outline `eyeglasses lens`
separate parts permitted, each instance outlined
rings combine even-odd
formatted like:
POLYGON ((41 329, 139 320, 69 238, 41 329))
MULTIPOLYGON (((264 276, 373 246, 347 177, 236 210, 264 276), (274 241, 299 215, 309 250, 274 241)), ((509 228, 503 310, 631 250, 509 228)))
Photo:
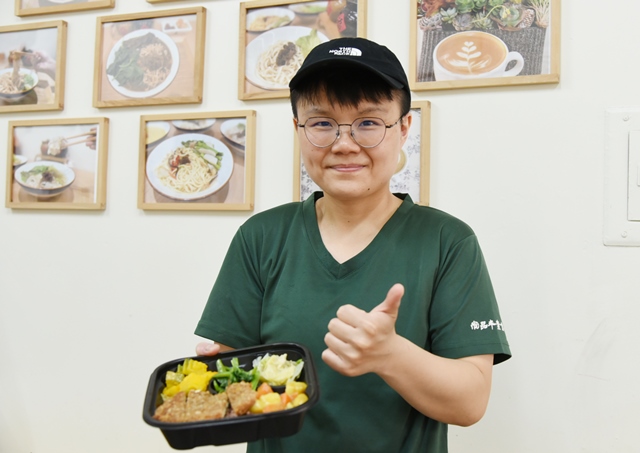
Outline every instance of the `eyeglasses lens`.
POLYGON ((321 147, 327 147, 332 145, 338 138, 340 134, 340 126, 350 126, 350 134, 354 141, 362 147, 371 148, 376 146, 381 143, 384 138, 387 128, 383 120, 379 118, 357 118, 351 125, 345 124, 338 124, 333 118, 316 117, 308 119, 304 125, 305 133, 308 139, 314 146, 321 147))

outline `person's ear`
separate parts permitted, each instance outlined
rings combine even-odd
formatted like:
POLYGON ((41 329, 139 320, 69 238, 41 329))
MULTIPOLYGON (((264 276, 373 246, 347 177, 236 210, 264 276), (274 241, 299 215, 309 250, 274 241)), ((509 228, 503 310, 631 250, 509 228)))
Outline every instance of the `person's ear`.
POLYGON ((400 122, 401 133, 403 144, 407 140, 411 126, 413 118, 413 114, 410 110, 402 119, 400 122))

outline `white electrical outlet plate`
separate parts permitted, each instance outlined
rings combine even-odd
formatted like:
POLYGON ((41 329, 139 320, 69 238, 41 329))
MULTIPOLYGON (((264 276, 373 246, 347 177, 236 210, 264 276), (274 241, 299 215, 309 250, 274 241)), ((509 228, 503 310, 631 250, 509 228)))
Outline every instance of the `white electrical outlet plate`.
POLYGON ((606 110, 604 196, 604 226, 603 243, 608 246, 640 246, 640 108, 612 108, 606 110))

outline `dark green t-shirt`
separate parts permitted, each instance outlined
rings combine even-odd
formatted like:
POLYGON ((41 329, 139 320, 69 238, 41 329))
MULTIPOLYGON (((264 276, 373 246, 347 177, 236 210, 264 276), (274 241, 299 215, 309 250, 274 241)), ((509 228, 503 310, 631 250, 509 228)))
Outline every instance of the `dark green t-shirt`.
POLYGON ((238 231, 232 242, 195 333, 235 348, 280 342, 302 343, 311 350, 318 373, 321 400, 306 414, 301 432, 293 436, 250 443, 247 451, 254 453, 364 452, 369 453, 412 452, 447 453, 447 425, 428 418, 414 409, 379 377, 373 374, 352 378, 343 376, 329 368, 321 359, 328 323, 341 305, 350 303, 368 312, 382 302, 392 284, 403 283, 405 290, 396 324, 397 333, 436 355, 452 358, 495 353, 495 363, 506 360, 510 353, 491 283, 479 245, 473 231, 463 222, 439 210, 414 204, 408 195, 395 213, 365 250, 342 264, 338 263, 324 247, 318 227, 314 202, 322 193, 317 193, 304 202, 288 204, 254 215, 238 231))

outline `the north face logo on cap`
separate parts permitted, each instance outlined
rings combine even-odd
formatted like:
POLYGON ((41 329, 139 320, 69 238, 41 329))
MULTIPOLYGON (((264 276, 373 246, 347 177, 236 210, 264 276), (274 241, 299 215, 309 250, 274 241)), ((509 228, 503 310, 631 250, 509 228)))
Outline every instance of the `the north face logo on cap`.
POLYGON ((338 56, 360 56, 362 55, 362 51, 360 49, 351 47, 341 47, 338 49, 332 49, 328 52, 338 56))

